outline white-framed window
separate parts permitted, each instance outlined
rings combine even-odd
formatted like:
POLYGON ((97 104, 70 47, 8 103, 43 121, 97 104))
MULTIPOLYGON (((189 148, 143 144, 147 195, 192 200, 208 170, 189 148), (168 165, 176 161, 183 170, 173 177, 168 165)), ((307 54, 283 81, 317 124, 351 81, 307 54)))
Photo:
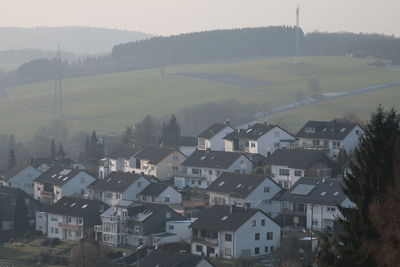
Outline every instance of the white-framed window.
POLYGON ((259 255, 260 251, 260 248, 259 247, 255 247, 255 255, 259 255))
POLYGON ((164 200, 164 202, 170 202, 170 197, 165 197, 164 200))
POLYGON ((279 148, 280 147, 280 143, 278 142, 276 143, 274 143, 274 148, 279 148))
POLYGON ((270 192, 270 188, 271 187, 268 186, 264 187, 264 192, 267 193, 265 192, 270 192))
POLYGON ((174 226, 173 225, 169 225, 169 230, 174 230, 174 226))
POLYGON ((251 148, 255 148, 256 147, 256 143, 251 142, 253 143, 251 143, 251 148))
POLYGON ((302 176, 302 171, 298 170, 295 170, 294 175, 297 176, 302 176))
POLYGON ((273 238, 273 232, 267 232, 266 237, 267 240, 272 240, 273 238))
POLYGON ((230 242, 232 241, 232 235, 228 233, 226 233, 225 236, 225 241, 230 242))
POLYGON ((59 229, 55 227, 54 230, 56 235, 57 234, 59 233, 59 229))
POLYGON ((338 141, 332 141, 332 147, 335 148, 339 148, 341 145, 342 144, 338 141))
POLYGON ((228 256, 232 256, 232 249, 230 248, 225 248, 225 255, 228 256))
POLYGON ((256 225, 256 220, 252 220, 252 227, 255 227, 256 225))
POLYGON ((192 169, 192 174, 197 174, 201 175, 202 171, 201 173, 201 169, 193 168, 192 169))
POLYGON ((335 212, 336 211, 336 207, 329 207, 328 205, 327 210, 329 212, 335 212))
POLYGON ((201 245, 196 245, 196 252, 202 252, 203 250, 203 246, 201 245))
POLYGON ((289 176, 290 174, 290 170, 288 169, 279 169, 279 175, 285 176, 289 176))
POLYGON ((313 220, 312 223, 313 226, 318 226, 319 223, 318 220, 313 220))

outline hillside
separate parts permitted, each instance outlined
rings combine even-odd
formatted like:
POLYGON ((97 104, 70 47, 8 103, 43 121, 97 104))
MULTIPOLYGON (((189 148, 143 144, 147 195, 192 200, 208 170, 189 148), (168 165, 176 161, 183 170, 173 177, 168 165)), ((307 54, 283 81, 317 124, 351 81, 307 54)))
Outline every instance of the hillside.
POLYGON ((111 29, 84 27, 43 27, 29 28, 7 27, 0 27, 0 34, 1 38, 0 47, 0 51, 14 49, 18 50, 23 49, 34 49, 54 51, 59 43, 63 50, 78 54, 101 54, 110 52, 113 46, 120 43, 130 42, 145 39, 151 36, 145 33, 133 31, 127 31, 111 29))
MULTIPOLYGON (((229 99, 235 99, 243 103, 266 103, 271 109, 295 101, 296 95, 300 90, 305 96, 315 94, 308 89, 309 78, 319 78, 322 89, 321 93, 343 92, 382 83, 395 82, 400 81, 398 69, 370 66, 371 59, 354 59, 346 57, 311 57, 309 58, 290 58, 230 63, 182 65, 166 68, 164 77, 160 74, 160 69, 151 69, 67 79, 63 81, 64 110, 70 129, 70 133, 85 130, 97 129, 101 133, 121 132, 126 125, 132 125, 148 114, 158 117, 176 112, 182 108, 210 101, 219 102, 229 99), (294 64, 301 60, 304 64, 294 64)), ((53 96, 53 81, 18 86, 8 90, 10 96, 0 96, 0 115, 1 134, 17 133, 18 138, 29 139, 37 128, 50 122, 53 96), (13 115, 12 121, 9 115, 13 115)), ((294 125, 296 127, 309 118, 318 119, 329 119, 336 116, 342 116, 347 111, 352 111, 363 118, 367 118, 369 113, 380 103, 400 108, 397 100, 400 96, 400 87, 385 89, 384 93, 376 92, 363 96, 363 102, 358 105, 357 96, 350 97, 346 105, 346 98, 334 100, 342 103, 338 109, 326 102, 319 104, 313 109, 313 115, 305 111, 301 113, 294 110, 286 117, 275 116, 277 121, 282 120, 289 126, 294 125)))

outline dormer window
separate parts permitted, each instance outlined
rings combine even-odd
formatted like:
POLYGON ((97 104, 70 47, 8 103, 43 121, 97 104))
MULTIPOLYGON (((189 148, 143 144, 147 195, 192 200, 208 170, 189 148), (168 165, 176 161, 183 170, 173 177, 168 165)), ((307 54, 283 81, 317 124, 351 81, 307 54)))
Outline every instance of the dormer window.
POLYGON ((308 128, 307 127, 305 131, 309 133, 314 133, 315 132, 315 128, 309 127, 308 128))

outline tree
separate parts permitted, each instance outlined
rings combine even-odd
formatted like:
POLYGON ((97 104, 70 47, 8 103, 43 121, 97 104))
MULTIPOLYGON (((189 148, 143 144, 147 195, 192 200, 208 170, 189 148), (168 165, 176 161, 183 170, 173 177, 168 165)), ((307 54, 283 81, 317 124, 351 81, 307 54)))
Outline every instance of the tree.
POLYGON ((160 138, 160 142, 161 144, 170 145, 177 145, 180 137, 180 134, 181 130, 176 118, 177 117, 173 114, 172 114, 167 124, 163 123, 161 136, 160 138))
POLYGON ((57 155, 55 143, 55 141, 53 138, 51 141, 50 154, 50 158, 54 160, 56 159, 57 155))
MULTIPOLYGON (((340 260, 336 266, 377 266, 376 260, 372 254, 365 250, 365 243, 369 244, 374 242, 379 239, 379 233, 372 222, 370 211, 372 205, 381 203, 389 191, 395 185, 393 176, 394 168, 394 164, 393 157, 398 131, 395 118, 396 114, 394 110, 384 111, 380 105, 372 116, 371 120, 366 126, 364 135, 360 139, 359 145, 354 152, 355 161, 350 161, 350 168, 351 172, 343 180, 344 183, 343 190, 355 207, 338 207, 343 216, 339 223, 343 229, 343 233, 339 235, 339 239, 336 244, 337 250, 337 258, 340 260)), ((329 262, 320 262, 320 264, 329 264, 329 262)), ((334 266, 336 265, 333 264, 325 266, 334 266)))
POLYGON ((16 164, 16 158, 14 149, 12 149, 9 151, 8 164, 8 169, 9 169, 13 168, 16 164))
POLYGON ((132 146, 134 143, 134 134, 133 127, 131 126, 127 126, 125 131, 123 135, 122 136, 121 140, 123 145, 125 145, 132 146))
POLYGON ((71 249, 69 260, 71 266, 76 267, 90 267, 92 266, 97 267, 108 266, 107 261, 106 255, 107 253, 107 249, 97 242, 85 239, 81 239, 78 244, 71 249))
POLYGON ((57 154, 57 158, 60 160, 61 160, 65 159, 66 155, 66 153, 65 152, 62 144, 60 144, 59 147, 57 154))
POLYGON ((157 138, 159 130, 158 131, 158 126, 155 121, 152 117, 148 115, 142 121, 135 124, 133 135, 134 144, 139 145, 156 144, 157 142, 157 138))
POLYGON ((309 80, 309 89, 313 92, 317 94, 321 91, 321 85, 319 79, 315 78, 313 78, 309 80))
POLYGON ((16 198, 16 202, 14 210, 14 236, 17 237, 21 237, 25 234, 24 233, 30 230, 30 227, 27 214, 28 214, 25 202, 25 200, 23 192, 19 190, 19 191, 16 198))
POLYGON ((87 136, 85 144, 85 149, 84 153, 86 160, 90 163, 95 163, 104 156, 104 145, 102 141, 97 135, 94 129, 90 137, 88 136, 87 136))

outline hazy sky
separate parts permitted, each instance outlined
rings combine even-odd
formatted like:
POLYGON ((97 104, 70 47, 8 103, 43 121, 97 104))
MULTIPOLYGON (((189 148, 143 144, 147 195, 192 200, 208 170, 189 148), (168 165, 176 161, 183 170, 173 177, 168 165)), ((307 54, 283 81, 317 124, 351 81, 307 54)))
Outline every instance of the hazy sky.
POLYGON ((307 32, 316 30, 323 31, 344 31, 394 34, 400 37, 400 0, 0 0, 0 26, 21 26, 25 27, 46 26, 88 26, 136 30, 159 35, 167 35, 180 33, 213 29, 249 27, 271 25, 293 25, 295 21, 295 8, 299 4, 301 8, 301 27, 307 32))

